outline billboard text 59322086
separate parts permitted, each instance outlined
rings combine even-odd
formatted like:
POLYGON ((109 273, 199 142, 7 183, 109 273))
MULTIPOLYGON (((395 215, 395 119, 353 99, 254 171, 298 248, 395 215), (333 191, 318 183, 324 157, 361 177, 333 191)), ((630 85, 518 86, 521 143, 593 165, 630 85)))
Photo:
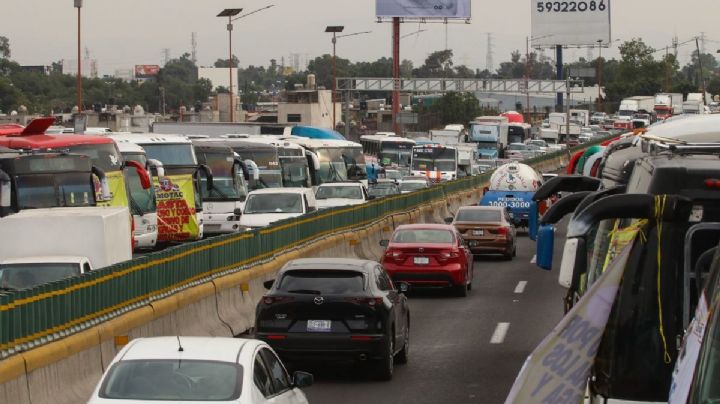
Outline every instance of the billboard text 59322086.
POLYGON ((553 1, 531 0, 532 26, 532 37, 537 39, 532 40, 531 46, 575 45, 587 45, 596 46, 600 40, 602 44, 609 44, 611 40, 611 27, 610 0, 591 0, 553 1))
POLYGON ((376 0, 376 13, 377 17, 439 18, 454 18, 467 19, 471 17, 471 0, 376 0))

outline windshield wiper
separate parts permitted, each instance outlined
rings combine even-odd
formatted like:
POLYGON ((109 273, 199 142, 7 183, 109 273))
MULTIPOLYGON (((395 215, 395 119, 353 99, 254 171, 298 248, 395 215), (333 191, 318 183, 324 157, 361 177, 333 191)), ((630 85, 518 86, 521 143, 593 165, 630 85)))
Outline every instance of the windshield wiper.
POLYGON ((296 290, 290 290, 286 292, 290 293, 307 294, 313 294, 318 295, 322 294, 321 291, 316 290, 304 289, 298 289, 296 290))

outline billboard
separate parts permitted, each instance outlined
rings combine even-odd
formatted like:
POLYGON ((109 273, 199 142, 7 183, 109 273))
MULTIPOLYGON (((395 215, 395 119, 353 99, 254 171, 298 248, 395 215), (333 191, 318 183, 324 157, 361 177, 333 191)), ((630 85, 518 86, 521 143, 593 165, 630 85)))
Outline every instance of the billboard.
POLYGON ((135 65, 135 76, 137 79, 141 79, 155 77, 159 73, 160 67, 159 65, 135 65))
POLYGON ((600 39, 603 44, 609 44, 611 39, 610 8, 610 0, 547 1, 531 0, 532 37, 531 46, 536 47, 559 45, 588 45, 597 46, 600 39))
POLYGON ((471 17, 471 0, 376 0, 376 13, 377 17, 405 17, 410 18, 414 17, 421 18, 452 18, 467 19, 471 17))

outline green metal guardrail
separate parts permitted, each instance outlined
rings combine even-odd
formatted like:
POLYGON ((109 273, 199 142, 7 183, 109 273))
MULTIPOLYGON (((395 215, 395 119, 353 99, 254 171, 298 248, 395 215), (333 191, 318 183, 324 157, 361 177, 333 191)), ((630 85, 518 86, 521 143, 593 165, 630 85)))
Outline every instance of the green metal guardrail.
MULTIPOLYGON (((423 204, 445 198, 449 194, 478 187, 489 179, 491 172, 476 176, 468 177, 411 193, 382 198, 360 205, 330 209, 279 222, 270 227, 238 234, 227 235, 169 248, 149 255, 79 276, 21 291, 0 293, 0 359, 88 328, 159 299, 217 277, 242 270, 270 260, 276 255, 321 238, 329 234, 365 227, 388 215, 412 210, 423 204)), ((532 159, 529 163, 537 163, 556 158, 568 152, 562 151, 532 159)))

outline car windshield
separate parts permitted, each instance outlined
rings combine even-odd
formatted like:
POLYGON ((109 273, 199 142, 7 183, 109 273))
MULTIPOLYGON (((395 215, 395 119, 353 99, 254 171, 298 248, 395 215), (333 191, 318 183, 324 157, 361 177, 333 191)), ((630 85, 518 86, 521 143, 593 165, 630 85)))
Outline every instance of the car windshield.
POLYGON ((499 210, 481 209, 460 209, 455 218, 456 221, 471 222, 501 222, 501 213, 499 210))
POLYGON ((302 195, 294 193, 271 193, 267 194, 258 194, 250 195, 247 200, 244 214, 256 214, 279 213, 303 213, 302 195))
POLYGON ((427 183, 421 182, 402 182, 399 187, 401 191, 413 191, 427 188, 427 183))
POLYGON ((527 150, 527 146, 522 144, 511 144, 508 146, 508 150, 518 150, 520 151, 527 150))
POLYGON ((227 401, 236 400, 240 397, 242 384, 242 368, 239 364, 224 362, 200 360, 186 360, 127 360, 118 362, 111 367, 104 379, 99 392, 99 398, 125 400, 180 401, 227 401))
POLYGON ((369 192, 368 190, 369 195, 378 197, 398 194, 398 188, 394 185, 389 184, 385 185, 379 185, 370 187, 369 192))
POLYGON ((192 144, 143 144, 142 146, 145 150, 148 158, 156 159, 163 163, 164 166, 193 166, 197 165, 197 161, 193 152, 192 144))
POLYGON ((398 243, 422 243, 445 244, 451 244, 454 242, 454 238, 451 232, 447 230, 421 229, 407 229, 405 230, 398 230, 393 237, 393 242, 398 243))
POLYGON ((350 199, 363 199, 363 192, 359 186, 323 186, 318 187, 315 197, 320 200, 323 199, 335 198, 350 199))
POLYGON ((342 294, 362 292, 365 288, 363 274, 355 271, 305 270, 295 270, 287 272, 282 277, 278 286, 278 290, 291 293, 309 293, 321 295, 330 294, 342 294))
POLYGON ((386 170, 385 173, 385 178, 390 179, 396 180, 400 180, 402 178, 402 174, 400 171, 392 170, 386 170))
POLYGON ((72 263, 24 263, 4 264, 0 265, 0 290, 21 290, 79 275, 80 271, 79 264, 70 262, 72 263))
POLYGON ((95 206, 95 191, 89 173, 55 173, 49 174, 17 175, 16 179, 17 193, 17 203, 18 209, 65 207, 95 206))

